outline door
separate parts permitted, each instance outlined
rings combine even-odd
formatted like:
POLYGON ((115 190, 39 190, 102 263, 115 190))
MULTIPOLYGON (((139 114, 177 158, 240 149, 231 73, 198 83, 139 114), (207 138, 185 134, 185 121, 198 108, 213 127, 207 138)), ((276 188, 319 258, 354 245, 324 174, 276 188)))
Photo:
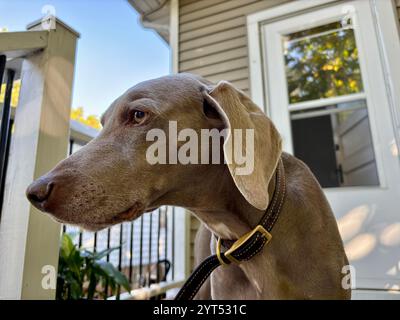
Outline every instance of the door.
POLYGON ((266 97, 267 111, 281 133, 285 150, 306 162, 322 186, 335 214, 350 262, 356 268, 356 288, 379 289, 399 289, 400 281, 400 168, 394 128, 389 103, 372 12, 369 1, 359 0, 341 2, 277 20, 262 25, 262 32, 266 85, 266 97))

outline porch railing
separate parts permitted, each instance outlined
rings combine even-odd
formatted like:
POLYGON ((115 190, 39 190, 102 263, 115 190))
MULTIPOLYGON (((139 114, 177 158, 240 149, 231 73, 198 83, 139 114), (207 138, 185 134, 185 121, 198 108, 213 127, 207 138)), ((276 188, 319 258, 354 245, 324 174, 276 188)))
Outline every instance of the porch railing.
POLYGON ((11 117, 11 100, 15 74, 15 70, 7 67, 7 60, 6 55, 0 55, 0 94, 1 94, 3 78, 6 73, 6 84, 4 96, 4 101, 2 107, 0 103, 1 113, 0 138, 0 221, 1 219, 1 210, 3 202, 4 195, 5 181, 7 169, 8 162, 8 158, 10 146, 11 132, 13 121, 11 117))
POLYGON ((2 105, 0 139, 0 192, 1 200, 0 241, 0 299, 54 299, 56 290, 54 284, 56 280, 59 248, 60 226, 49 218, 41 214, 26 200, 25 191, 30 182, 49 170, 66 155, 69 131, 69 119, 75 60, 76 43, 79 34, 59 20, 55 21, 55 29, 43 30, 43 25, 41 19, 28 27, 29 31, 19 32, 6 32, 0 33, 1 78, 7 73, 6 81, 5 98, 2 105), (21 87, 18 108, 11 108, 12 92, 14 79, 21 79, 21 87), (43 280, 47 275, 49 282, 43 280))

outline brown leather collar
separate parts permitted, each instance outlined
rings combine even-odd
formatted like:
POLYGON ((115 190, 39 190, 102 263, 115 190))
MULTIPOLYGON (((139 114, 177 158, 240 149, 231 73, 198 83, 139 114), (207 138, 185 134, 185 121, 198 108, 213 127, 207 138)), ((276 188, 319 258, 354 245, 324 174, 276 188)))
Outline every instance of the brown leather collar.
POLYGON ((282 159, 280 159, 276 171, 275 180, 275 188, 273 196, 266 211, 259 224, 251 231, 240 238, 230 245, 225 240, 224 245, 230 248, 221 253, 221 245, 222 241, 218 238, 216 254, 208 257, 196 268, 180 290, 174 300, 192 300, 196 294, 213 270, 222 265, 228 265, 232 263, 239 263, 249 260, 261 251, 264 247, 272 238, 271 231, 276 222, 284 202, 286 190, 285 172, 282 159))

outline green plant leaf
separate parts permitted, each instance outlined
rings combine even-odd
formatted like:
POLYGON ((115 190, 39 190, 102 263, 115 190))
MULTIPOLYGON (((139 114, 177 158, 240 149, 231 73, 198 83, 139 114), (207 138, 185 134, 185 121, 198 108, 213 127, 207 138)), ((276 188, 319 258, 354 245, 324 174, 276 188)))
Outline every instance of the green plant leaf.
POLYGON ((64 234, 61 239, 59 262, 59 283, 57 295, 58 299, 81 299, 85 297, 92 299, 95 297, 104 297, 104 284, 107 283, 112 292, 115 293, 118 284, 129 292, 131 290, 129 282, 125 275, 119 271, 110 263, 102 260, 106 256, 121 247, 115 247, 103 250, 97 253, 95 253, 84 248, 79 248, 74 244, 70 235, 64 234), (103 283, 103 287, 98 285, 103 283))
POLYGON ((83 297, 83 291, 82 284, 76 281, 71 281, 70 286, 71 293, 71 298, 76 300, 78 299, 82 299, 83 297))
POLYGON ((80 251, 80 255, 84 258, 93 258, 94 256, 93 252, 90 251, 86 249, 81 249, 80 251))
POLYGON ((92 300, 96 291, 96 287, 98 282, 98 279, 95 272, 94 273, 94 269, 92 269, 89 276, 89 285, 88 289, 87 298, 90 300, 92 300))
POLYGON ((99 260, 105 257, 114 251, 120 249, 120 246, 116 246, 118 247, 114 247, 103 250, 95 254, 94 253, 94 258, 97 260, 99 260))
POLYGON ((68 234, 64 233, 61 239, 61 252, 64 257, 68 258, 73 251, 74 251, 75 247, 75 246, 73 243, 72 239, 68 234))
POLYGON ((99 261, 98 264, 109 276, 111 278, 118 284, 122 286, 124 288, 129 292, 131 291, 131 287, 129 281, 126 276, 115 268, 111 263, 102 261, 99 261))
POLYGON ((67 263, 70 270, 74 273, 76 278, 81 279, 82 277, 81 275, 83 267, 84 267, 84 260, 81 256, 79 251, 78 250, 74 250, 70 255, 67 260, 67 263))

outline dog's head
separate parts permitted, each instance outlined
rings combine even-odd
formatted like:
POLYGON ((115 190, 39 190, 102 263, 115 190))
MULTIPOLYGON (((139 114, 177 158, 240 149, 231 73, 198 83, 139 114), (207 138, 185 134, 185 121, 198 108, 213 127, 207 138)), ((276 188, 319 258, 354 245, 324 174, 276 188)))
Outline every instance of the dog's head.
MULTIPOLYGON (((200 137, 202 129, 250 129, 254 129, 254 168, 249 174, 240 175, 237 170, 240 165, 230 151, 234 134, 227 134, 223 149, 229 170, 238 189, 248 202, 259 209, 266 209, 268 202, 268 183, 272 176, 281 152, 280 137, 272 123, 250 99, 227 82, 222 82, 215 86, 203 79, 189 74, 178 74, 140 83, 119 97, 102 116, 103 129, 98 136, 84 147, 60 163, 52 170, 32 183, 27 190, 27 196, 33 205, 42 211, 49 213, 58 221, 82 226, 91 230, 98 230, 123 221, 133 220, 145 212, 167 203, 162 203, 169 193, 179 194, 180 190, 187 190, 191 188, 191 178, 201 176, 206 170, 212 170, 212 165, 201 164, 200 155, 198 163, 183 164, 179 161, 172 161, 170 152, 177 153, 170 139, 171 121, 175 122, 177 133, 189 128, 200 137), (166 156, 166 163, 155 163, 148 159, 152 149, 156 155, 164 149, 166 156), (165 141, 157 141, 161 145, 154 151, 155 137, 151 133, 153 128, 165 133, 165 141)), ((185 143, 184 139, 178 139, 178 148, 185 143)), ((198 149, 201 154, 203 146, 198 149)))

